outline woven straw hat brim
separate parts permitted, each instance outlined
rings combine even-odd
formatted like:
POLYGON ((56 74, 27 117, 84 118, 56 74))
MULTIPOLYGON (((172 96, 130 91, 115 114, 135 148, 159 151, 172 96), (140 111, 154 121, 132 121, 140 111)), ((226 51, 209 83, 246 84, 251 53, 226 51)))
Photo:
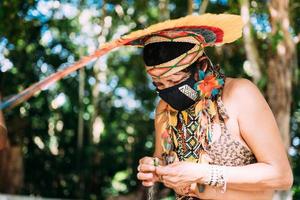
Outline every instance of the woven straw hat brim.
POLYGON ((159 23, 152 25, 145 29, 136 31, 122 37, 123 38, 120 39, 130 41, 124 45, 131 45, 143 47, 144 45, 144 38, 162 31, 169 30, 194 32, 196 34, 201 34, 205 40, 209 37, 211 37, 211 34, 202 34, 209 32, 214 33, 216 38, 212 41, 213 40, 208 39, 207 45, 221 45, 226 43, 230 43, 236 40, 242 36, 243 22, 241 16, 237 15, 229 14, 212 14, 208 13, 201 15, 191 15, 177 19, 169 20, 159 23), (202 30, 199 32, 200 28, 202 30))

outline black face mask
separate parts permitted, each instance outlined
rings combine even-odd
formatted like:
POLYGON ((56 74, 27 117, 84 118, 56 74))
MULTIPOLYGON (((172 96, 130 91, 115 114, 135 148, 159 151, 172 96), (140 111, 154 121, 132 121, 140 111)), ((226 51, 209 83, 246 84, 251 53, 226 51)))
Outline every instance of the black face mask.
POLYGON ((159 96, 172 107, 177 110, 180 111, 184 110, 188 108, 194 104, 197 100, 198 96, 197 92, 193 89, 194 85, 196 82, 192 75, 188 79, 178 84, 168 88, 161 90, 157 89, 159 96))

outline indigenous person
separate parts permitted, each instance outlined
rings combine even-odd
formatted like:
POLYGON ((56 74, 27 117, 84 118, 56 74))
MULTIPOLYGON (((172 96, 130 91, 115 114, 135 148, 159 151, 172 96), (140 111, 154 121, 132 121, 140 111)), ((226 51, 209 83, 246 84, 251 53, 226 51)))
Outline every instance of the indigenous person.
MULTIPOLYGON (((7 131, 4 120, 3 114, 1 110, 0 111, 0 150, 4 148, 5 146, 6 148, 7 140, 7 131)), ((0 100, 1 98, 1 93, 0 95, 0 100)))
POLYGON ((167 29, 162 24, 160 30, 145 36, 138 41, 144 48, 143 55, 147 72, 151 77, 158 93, 161 98, 156 108, 155 125, 156 134, 154 156, 140 158, 137 176, 144 186, 151 186, 156 182, 160 182, 175 191, 177 199, 256 199, 272 199, 273 191, 289 189, 292 184, 292 173, 276 122, 271 110, 263 96, 255 85, 247 79, 226 77, 219 66, 214 66, 204 52, 204 47, 231 42, 239 38, 242 27, 240 16, 222 15, 221 20, 219 15, 205 15, 208 17, 194 16, 187 16, 184 21, 170 21, 166 22, 171 28, 167 29))
MULTIPOLYGON (((0 104, 1 108, 15 105, 27 99, 43 87, 60 79, 73 71, 82 67, 94 58, 101 56, 113 49, 125 45, 134 45, 144 47, 143 55, 147 72, 151 77, 161 99, 156 108, 155 125, 156 134, 155 141, 155 151, 153 157, 145 157, 140 160, 137 177, 141 180, 144 186, 150 186, 157 182, 162 182, 165 186, 173 189, 177 195, 177 199, 226 199, 230 200, 239 199, 245 200, 250 199, 272 199, 273 190, 290 189, 293 179, 291 170, 275 119, 269 106, 256 86, 246 79, 226 77, 218 66, 213 65, 205 54, 203 49, 209 46, 220 45, 234 41, 242 35, 243 22, 240 16, 227 14, 206 14, 199 16, 190 16, 153 25, 144 30, 136 31, 113 41, 105 44, 92 55, 86 57, 65 69, 54 74, 26 89, 3 104, 0 104)), ((0 143, 6 138, 6 130, 1 113, 0 120, 0 143)))

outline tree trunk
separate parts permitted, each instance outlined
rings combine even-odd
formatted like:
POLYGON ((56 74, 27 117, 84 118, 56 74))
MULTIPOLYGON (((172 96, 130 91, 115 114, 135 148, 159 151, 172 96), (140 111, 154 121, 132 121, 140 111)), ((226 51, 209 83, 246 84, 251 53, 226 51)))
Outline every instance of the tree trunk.
MULTIPOLYGON (((8 142, 7 135, 7 130, 4 120, 3 114, 1 110, 0 111, 0 150, 6 147, 8 142)), ((1 93, 0 95, 0 103, 1 101, 1 93)))
MULTIPOLYGON (((100 141, 100 135, 99 130, 100 131, 97 125, 97 124, 100 121, 96 118, 100 118, 99 107, 100 98, 100 94, 99 85, 104 82, 106 82, 105 78, 106 78, 107 74, 107 70, 104 68, 102 68, 102 65, 106 65, 106 63, 103 63, 103 58, 98 58, 93 67, 93 76, 96 79, 95 83, 92 88, 92 101, 93 111, 91 119, 90 131, 89 132, 90 143, 96 143, 100 141)), ((101 11, 100 24, 99 24, 102 28, 102 30, 98 37, 98 41, 100 41, 104 43, 106 41, 106 37, 109 32, 108 30, 104 30, 104 29, 108 29, 104 26, 104 19, 106 16, 106 3, 107 2, 103 1, 101 11)), ((100 49, 101 45, 101 44, 97 45, 100 49)))
POLYGON ((268 83, 267 94, 269 101, 271 107, 273 111, 279 127, 283 140, 286 149, 288 149, 290 145, 290 129, 289 125, 290 119, 290 109, 292 94, 291 96, 292 88, 292 72, 296 65, 295 45, 292 37, 289 31, 290 25, 289 17, 288 12, 288 8, 289 0, 274 0, 269 3, 270 18, 272 29, 272 37, 277 39, 280 34, 283 36, 276 43, 276 47, 270 47, 270 55, 268 65, 268 76, 269 80, 268 83))
POLYGON ((187 10, 188 15, 191 15, 193 12, 194 8, 193 7, 194 2, 195 1, 191 0, 186 1, 188 2, 188 12, 187 10))
POLYGON ((28 129, 28 124, 26 120, 23 120, 17 116, 16 116, 7 121, 7 126, 8 130, 7 135, 9 136, 7 141, 6 148, 0 151, 0 193, 17 194, 22 188, 24 184, 23 176, 24 174, 23 159, 22 146, 23 136, 24 130, 28 129))
POLYGON ((17 194, 21 189, 23 185, 23 167, 22 150, 20 146, 11 146, 7 145, 9 146, 0 152, 0 193, 17 194))
POLYGON ((199 12, 200 15, 205 13, 207 9, 209 2, 209 0, 203 0, 200 7, 199 12))
MULTIPOLYGON (((79 72, 79 91, 78 100, 79 104, 78 121, 78 127, 77 142, 77 146, 78 152, 80 155, 83 146, 83 142, 84 126, 84 121, 83 117, 84 109, 83 99, 84 97, 85 79, 85 73, 84 69, 80 69, 79 72)), ((79 162, 80 164, 80 161, 79 162)))
POLYGON ((254 83, 258 84, 258 82, 261 78, 261 71, 263 64, 263 62, 260 57, 251 32, 250 14, 249 9, 249 0, 240 0, 241 9, 241 13, 244 24, 245 24, 243 32, 243 36, 244 44, 246 52, 247 60, 249 61, 249 65, 248 66, 245 70, 247 74, 253 78, 254 83))
MULTIPOLYGON (((268 101, 277 121, 286 150, 290 147, 290 121, 292 93, 292 73, 296 63, 295 46, 291 35, 289 31, 290 25, 288 5, 289 7, 289 0, 271 0, 268 5, 270 14, 270 20, 272 28, 271 37, 275 42, 275 46, 270 47, 268 66, 267 72, 269 80, 268 79, 267 91, 268 101)), ((290 196, 290 192, 277 192, 274 199, 286 200, 290 196)))
POLYGON ((85 188, 84 181, 84 176, 81 169, 82 162, 84 162, 83 159, 83 151, 82 153, 83 148, 84 128, 84 121, 83 117, 84 111, 84 104, 83 104, 85 81, 85 73, 84 69, 80 69, 79 72, 79 96, 78 94, 79 102, 78 122, 77 141, 77 164, 76 166, 81 180, 78 186, 79 186, 79 193, 80 199, 84 193, 85 188))
POLYGON ((168 8, 169 2, 169 0, 159 0, 159 9, 160 13, 159 20, 162 21, 166 20, 170 18, 170 13, 168 8))

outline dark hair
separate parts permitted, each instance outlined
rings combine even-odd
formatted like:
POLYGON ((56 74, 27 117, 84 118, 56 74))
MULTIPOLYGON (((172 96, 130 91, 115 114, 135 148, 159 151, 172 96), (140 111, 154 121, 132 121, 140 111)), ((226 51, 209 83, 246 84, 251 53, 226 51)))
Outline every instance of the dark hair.
POLYGON ((190 72, 195 78, 195 80, 198 80, 198 72, 200 69, 206 71, 207 69, 211 71, 213 71, 214 68, 218 66, 213 67, 208 58, 204 53, 201 57, 192 64, 186 68, 180 71, 186 72, 190 72))

